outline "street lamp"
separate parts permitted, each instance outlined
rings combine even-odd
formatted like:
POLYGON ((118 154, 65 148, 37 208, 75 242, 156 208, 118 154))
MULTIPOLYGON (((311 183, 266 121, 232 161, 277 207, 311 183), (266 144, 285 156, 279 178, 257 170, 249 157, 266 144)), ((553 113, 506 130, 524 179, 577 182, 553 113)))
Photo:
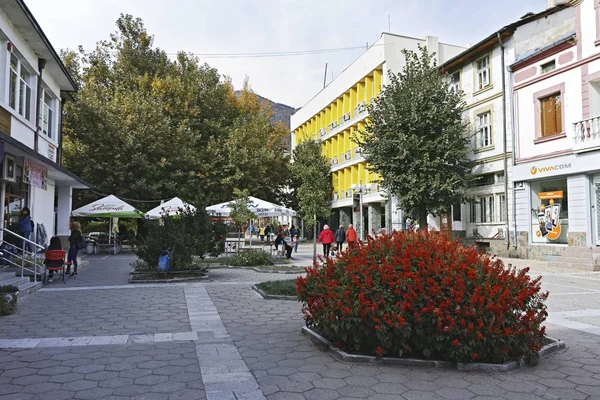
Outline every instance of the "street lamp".
POLYGON ((359 193, 359 209, 360 213, 359 218, 359 236, 362 241, 364 238, 364 229, 363 224, 364 226, 363 220, 364 222, 363 213, 363 194, 365 194, 372 189, 373 185, 369 183, 369 184, 362 185, 362 179, 359 184, 352 184, 351 187, 354 193, 359 193))

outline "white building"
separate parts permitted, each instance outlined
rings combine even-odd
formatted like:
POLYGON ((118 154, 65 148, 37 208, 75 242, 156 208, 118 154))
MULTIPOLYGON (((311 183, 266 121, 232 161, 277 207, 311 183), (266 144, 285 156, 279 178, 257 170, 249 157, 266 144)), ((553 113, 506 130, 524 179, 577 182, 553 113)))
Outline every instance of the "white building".
POLYGON ((69 225, 72 189, 89 187, 84 181, 61 166, 61 125, 62 106, 69 93, 77 90, 76 85, 37 22, 22 0, 13 0, 0 3, 0 157, 2 161, 0 191, 0 196, 3 200, 4 211, 0 216, 0 224, 4 229, 17 219, 21 208, 28 206, 37 228, 43 226, 49 238, 53 235, 69 236, 69 225))
POLYGON ((468 244, 475 244, 483 251, 492 251, 497 254, 507 254, 512 245, 513 237, 507 234, 514 225, 513 210, 513 198, 510 183, 513 161, 512 140, 513 120, 510 113, 510 97, 511 85, 508 78, 507 67, 514 63, 523 48, 516 48, 515 33, 520 29, 524 31, 531 26, 538 26, 538 31, 544 31, 548 20, 567 6, 551 7, 537 14, 530 14, 515 22, 502 28, 442 65, 441 70, 447 74, 455 90, 463 93, 466 104, 465 116, 469 122, 469 132, 472 152, 469 157, 477 164, 473 169, 476 179, 471 184, 470 194, 474 199, 467 204, 453 206, 452 221, 452 230, 468 244))
POLYGON ((360 149, 350 138, 357 132, 363 131, 369 115, 366 105, 374 101, 388 81, 388 70, 396 74, 406 65, 401 50, 406 49, 418 52, 418 45, 426 45, 430 52, 437 53, 438 62, 444 62, 462 52, 464 48, 439 42, 438 38, 430 37, 419 39, 387 33, 383 33, 380 38, 326 87, 317 94, 291 117, 292 148, 305 140, 321 140, 323 152, 330 161, 333 191, 331 198, 332 215, 329 222, 331 226, 354 224, 359 232, 370 233, 384 227, 400 229, 404 218, 394 198, 389 199, 378 187, 377 176, 367 170, 365 160, 361 154, 360 149))
POLYGON ((529 25, 520 27, 514 35, 518 56, 511 68, 511 83, 514 87, 514 114, 517 121, 515 129, 516 144, 513 174, 516 202, 514 231, 518 238, 515 254, 523 257, 551 260, 562 266, 594 267, 594 257, 598 257, 600 240, 600 119, 600 3, 596 0, 568 1, 568 7, 545 20, 542 28, 529 25))

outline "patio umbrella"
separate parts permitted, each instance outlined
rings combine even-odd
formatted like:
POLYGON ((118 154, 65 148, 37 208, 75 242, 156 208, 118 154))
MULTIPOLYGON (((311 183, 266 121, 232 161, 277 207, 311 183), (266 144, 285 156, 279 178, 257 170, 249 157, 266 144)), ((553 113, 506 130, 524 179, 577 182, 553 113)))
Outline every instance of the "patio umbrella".
MULTIPOLYGON (((249 209, 260 218, 266 217, 283 216, 296 216, 296 211, 255 197, 249 197, 250 202, 247 205, 249 209)), ((209 215, 224 217, 229 217, 231 210, 230 205, 233 201, 222 203, 207 207, 206 210, 209 215)))
MULTIPOLYGON (((132 206, 112 194, 104 198, 103 198, 72 211, 72 216, 79 217, 87 217, 92 218, 96 217, 101 218, 109 218, 110 225, 109 228, 109 232, 112 233, 113 218, 142 218, 144 214, 132 206)), ((111 233, 108 240, 112 237, 111 233)))
POLYGON ((182 210, 189 207, 193 211, 197 209, 193 206, 184 202, 178 197, 174 197, 174 198, 160 205, 149 211, 145 215, 145 217, 151 219, 156 219, 161 218, 166 215, 171 216, 176 215, 182 210))

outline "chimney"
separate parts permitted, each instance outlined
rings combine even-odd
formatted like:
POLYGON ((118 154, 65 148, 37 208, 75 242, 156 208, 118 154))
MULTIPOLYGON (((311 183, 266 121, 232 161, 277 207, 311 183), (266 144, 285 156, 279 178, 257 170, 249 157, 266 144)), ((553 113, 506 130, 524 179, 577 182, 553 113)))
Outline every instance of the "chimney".
POLYGON ((428 53, 436 53, 435 57, 437 62, 439 63, 439 38, 434 36, 428 36, 424 39, 426 40, 426 44, 428 51, 428 53))
POLYGON ((569 0, 546 0, 547 2, 547 9, 553 8, 560 5, 563 5, 569 2, 569 0))

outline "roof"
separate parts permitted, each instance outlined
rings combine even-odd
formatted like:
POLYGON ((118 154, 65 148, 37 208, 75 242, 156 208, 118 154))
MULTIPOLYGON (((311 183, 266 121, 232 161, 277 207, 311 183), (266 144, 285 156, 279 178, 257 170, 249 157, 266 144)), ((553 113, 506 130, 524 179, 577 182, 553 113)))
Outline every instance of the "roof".
POLYGON ((518 27, 548 16, 563 10, 571 6, 571 2, 556 6, 543 11, 523 18, 511 24, 505 26, 490 35, 478 43, 469 48, 455 57, 440 65, 440 71, 445 72, 450 71, 491 48, 495 47, 498 43, 498 35, 503 40, 508 37, 512 36, 518 27))
POLYGON ((83 188, 85 189, 93 187, 93 186, 72 172, 51 160, 43 156, 23 143, 1 131, 0 134, 0 141, 4 142, 17 150, 17 156, 26 156, 48 167, 49 171, 49 176, 56 181, 61 182, 68 182, 70 186, 77 188, 83 188), (56 173, 51 173, 56 170, 56 173))
POLYGON ((2 9, 31 48, 38 57, 46 60, 46 65, 45 69, 49 71, 60 86, 61 91, 68 92, 78 91, 78 87, 50 42, 31 12, 28 8, 23 0, 14 0, 12 1, 3 1, 1 7, 2 9))

